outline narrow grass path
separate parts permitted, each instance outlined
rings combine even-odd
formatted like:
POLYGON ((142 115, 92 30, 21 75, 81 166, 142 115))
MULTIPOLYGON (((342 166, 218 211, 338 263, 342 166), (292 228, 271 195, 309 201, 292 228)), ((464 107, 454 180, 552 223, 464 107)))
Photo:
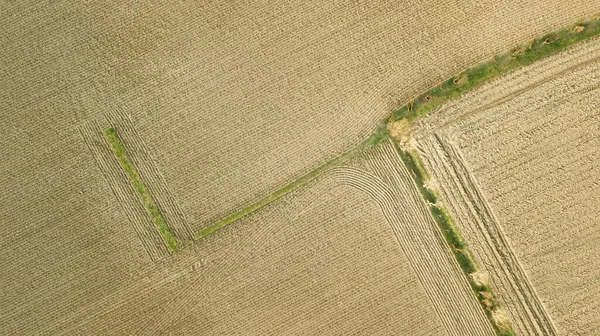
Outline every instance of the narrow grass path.
MULTIPOLYGON (((507 73, 564 50, 576 43, 598 36, 600 32, 600 18, 589 19, 532 40, 529 44, 518 46, 507 52, 496 56, 492 59, 470 68, 440 83, 435 87, 417 96, 395 111, 387 120, 387 127, 379 127, 375 133, 358 146, 328 161, 307 174, 279 189, 265 198, 206 227, 196 234, 197 239, 205 237, 264 206, 295 189, 313 180, 329 168, 340 164, 357 155, 391 136, 398 140, 409 130, 416 119, 436 109, 446 102, 507 73)), ((497 317, 503 315, 495 295, 489 285, 481 282, 475 277, 478 267, 466 242, 445 207, 438 203, 438 192, 426 186, 429 177, 417 154, 409 152, 397 147, 398 152, 407 168, 410 170, 424 200, 428 203, 431 214, 440 228, 449 247, 468 280, 470 285, 498 336, 515 336, 509 321, 501 320, 497 317)))
POLYGON ((396 146, 397 150, 405 165, 409 170, 429 208, 431 214, 441 231, 445 240, 459 265, 465 274, 472 289, 488 318, 497 335, 502 336, 515 336, 509 321, 500 321, 496 316, 504 316, 504 314, 499 314, 502 310, 494 293, 489 284, 478 281, 475 275, 479 269, 466 242, 452 218, 445 207, 437 202, 438 198, 437 191, 426 186, 429 179, 429 175, 420 160, 418 154, 408 151, 396 146))
POLYGON ((110 128, 104 131, 105 136, 119 162, 126 173, 137 192, 141 197, 144 204, 150 215, 171 251, 175 251, 179 249, 178 244, 171 230, 167 225, 166 221, 160 212, 158 208, 141 179, 137 171, 130 160, 121 141, 118 136, 116 131, 114 128, 110 128))
MULTIPOLYGON (((410 133, 410 129, 415 120, 438 108, 444 103, 464 93, 472 90, 495 78, 566 49, 574 44, 600 35, 600 17, 587 21, 583 21, 571 26, 545 35, 533 40, 530 44, 518 46, 510 51, 496 56, 491 60, 472 67, 452 77, 433 88, 419 95, 394 112, 388 122, 397 144, 402 136, 410 133)), ((426 186, 429 176, 417 153, 411 152, 397 147, 398 152, 406 166, 411 172, 424 200, 429 204, 430 211, 444 236, 445 240, 469 282, 497 335, 502 336, 515 336, 509 321, 500 321, 496 316, 502 316, 502 310, 494 293, 488 284, 477 281, 475 275, 478 271, 478 267, 467 244, 455 223, 445 207, 438 203, 438 192, 426 186)))
POLYGON ((600 17, 580 22, 573 25, 547 34, 533 40, 529 44, 518 46, 505 53, 497 55, 492 59, 465 70, 459 74, 451 77, 445 81, 440 83, 435 87, 417 96, 394 112, 390 118, 390 122, 406 120, 411 122, 415 119, 436 109, 446 102, 491 80, 509 72, 566 49, 574 44, 599 35, 600 31, 600 17))
MULTIPOLYGON (((507 52, 496 56, 491 60, 472 67, 440 83, 435 87, 417 96, 394 112, 388 119, 387 124, 392 132, 384 127, 380 127, 366 140, 354 148, 324 163, 305 175, 277 190, 266 197, 214 223, 210 224, 195 235, 196 239, 205 237, 266 205, 293 190, 313 180, 327 169, 340 164, 357 155, 392 135, 396 136, 393 131, 394 124, 403 123, 402 129, 408 129, 416 119, 436 109, 446 102, 491 80, 514 70, 561 51, 574 44, 599 35, 600 31, 600 17, 588 20, 581 21, 571 26, 555 31, 533 40, 529 44, 518 46, 507 52)), ((426 190, 421 190, 425 199, 431 202, 435 196, 426 190)))
POLYGON ((230 215, 206 227, 197 233, 195 237, 198 239, 207 236, 229 224, 251 213, 277 199, 297 188, 315 179, 329 168, 340 164, 358 155, 365 150, 376 145, 384 140, 388 139, 389 135, 385 125, 381 125, 369 138, 356 147, 339 155, 319 166, 305 175, 295 180, 255 203, 247 207, 237 211, 230 215))

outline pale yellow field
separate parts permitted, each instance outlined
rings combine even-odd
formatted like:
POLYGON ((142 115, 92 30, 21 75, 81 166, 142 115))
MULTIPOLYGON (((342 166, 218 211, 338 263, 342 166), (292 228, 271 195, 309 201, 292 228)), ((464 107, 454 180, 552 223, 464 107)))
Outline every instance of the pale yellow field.
MULTIPOLYGON (((434 334, 490 334, 490 328, 449 252, 444 249, 427 214, 417 205, 390 229, 367 197, 350 188, 335 184, 323 190, 315 184, 295 193, 206 240, 193 245, 188 239, 200 228, 265 195, 364 139, 396 105, 453 73, 537 35, 600 11, 599 1, 436 1, 323 2, 317 1, 243 3, 235 1, 24 1, 0 2, 0 222, 5 236, 0 241, 0 334, 17 335, 56 334, 148 334, 180 330, 194 335, 199 330, 229 333, 227 321, 247 317, 247 328, 286 334, 285 318, 294 317, 294 330, 310 332, 310 322, 335 325, 341 333, 347 330, 434 334), (131 158, 171 228, 182 241, 183 251, 171 256, 143 204, 102 137, 103 128, 116 126, 131 158), (418 213, 425 240, 434 250, 409 253, 397 232, 418 213), (420 273, 416 263, 424 254, 438 262, 420 273), (245 289, 253 287, 271 291, 269 299, 245 289), (203 305, 203 299, 222 304, 217 313, 203 305), (233 304, 241 310, 238 317, 228 310, 233 304), (374 313, 395 318, 373 319, 374 313), (161 323, 161 316, 174 317, 161 323)), ((397 195, 418 202, 414 191, 397 195)))
MULTIPOLYGON (((172 1, 101 2, 31 1, 5 2, 1 5, 0 66, 0 114, 26 129, 37 120, 59 116, 65 121, 51 126, 56 128, 119 110, 131 115, 142 139, 152 151, 152 156, 195 231, 258 199, 361 141, 400 103, 458 71, 534 37, 600 11, 600 2, 551 0, 452 2, 433 0, 346 2, 317 0, 249 3, 233 1, 206 1, 200 3, 172 1)), ((46 142, 40 139, 31 146, 45 146, 46 142)))
POLYGON ((406 1, 332 1, 264 2, 251 7, 234 1, 215 3, 198 13, 188 8, 182 9, 191 14, 178 18, 174 26, 186 33, 173 48, 153 55, 178 59, 175 68, 151 77, 154 82, 128 94, 123 105, 138 126, 142 137, 155 151, 155 158, 189 218, 191 227, 197 230, 255 201, 309 171, 327 159, 354 146, 374 130, 376 124, 386 117, 398 103, 404 103, 412 96, 463 69, 547 31, 600 11, 600 2, 551 0, 459 2, 410 0, 406 1))
MULTIPOLYGON (((160 262, 152 262, 120 206, 112 202, 111 190, 93 163, 94 157, 83 142, 55 138, 56 144, 85 159, 80 165, 56 165, 59 170, 82 169, 87 181, 73 180, 70 186, 92 185, 102 192, 78 195, 70 201, 75 212, 90 199, 99 207, 97 213, 80 213, 84 218, 62 214, 55 221, 82 237, 72 242, 68 233, 57 237, 51 226, 32 229, 17 238, 29 235, 28 244, 15 249, 6 243, 1 263, 7 272, 0 284, 3 292, 0 315, 0 334, 106 335, 139 334, 197 334, 220 335, 245 334, 317 334, 490 335, 494 333, 428 213, 410 177, 390 144, 382 145, 356 160, 351 166, 336 168, 314 183, 288 195, 238 223, 160 262), (86 223, 82 225, 64 226, 68 223, 86 223)), ((48 217, 54 212, 49 208, 40 208, 39 216, 48 217)), ((10 217, 24 228, 29 224, 10 217)))
POLYGON ((431 218, 408 172, 404 169, 391 144, 385 144, 359 158, 349 166, 337 168, 327 173, 316 182, 287 195, 246 218, 173 257, 170 265, 147 281, 106 298, 110 305, 99 307, 90 318, 61 331, 66 334, 73 333, 221 335, 307 334, 422 335, 494 335, 491 327, 431 218))
MULTIPOLYGON (((153 224, 143 217, 146 213, 137 198, 124 198, 130 200, 140 217, 137 222, 129 221, 124 210, 129 204, 118 204, 119 199, 114 197, 111 188, 97 166, 91 153, 76 128, 54 130, 53 119, 21 129, 13 124, 2 122, 1 149, 11 148, 0 161, 0 183, 2 187, 0 215, 4 235, 0 242, 0 293, 0 335, 38 335, 62 328, 66 320, 86 317, 79 314, 83 311, 97 309, 99 301, 156 268, 133 228, 140 223, 153 229, 153 224), (42 139, 48 142, 46 146, 31 146, 42 139)), ((127 188, 128 180, 115 178, 116 183, 122 183, 127 188)))
POLYGON ((597 242, 600 237, 600 230, 597 224, 600 189, 600 172, 596 163, 600 157, 600 93, 600 40, 596 39, 502 78, 444 107, 419 123, 412 142, 420 151, 437 187, 456 218, 477 257, 483 262, 491 276, 492 283, 512 318, 516 330, 523 334, 595 335, 600 328, 600 293, 597 289, 600 277, 600 251, 597 242))

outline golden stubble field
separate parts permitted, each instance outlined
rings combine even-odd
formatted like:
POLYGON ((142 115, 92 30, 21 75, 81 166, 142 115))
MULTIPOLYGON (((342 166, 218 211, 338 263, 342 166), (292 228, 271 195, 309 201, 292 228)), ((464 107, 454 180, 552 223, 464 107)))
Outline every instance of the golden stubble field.
POLYGON ((600 233, 597 223, 600 188, 600 174, 597 163, 600 156, 600 40, 595 39, 508 75, 447 105, 418 124, 411 143, 419 150, 433 179, 432 183, 439 189, 476 255, 487 267, 491 280, 520 334, 535 334, 594 335, 600 327, 598 280, 600 276, 600 250, 597 245, 600 233))
POLYGON ((231 226, 172 257, 166 269, 105 299, 112 304, 100 308, 83 322, 73 325, 63 333, 91 334, 95 333, 200 335, 325 334, 345 335, 352 334, 447 335, 494 335, 491 327, 429 213, 409 174, 389 142, 375 148, 348 165, 331 170, 316 181, 283 197, 231 226))
MULTIPOLYGON (((464 68, 533 37, 600 11, 600 2, 551 0, 454 2, 451 1, 299 1, 246 3, 234 1, 175 2, 171 1, 38 2, 24 1, 1 4, 0 100, 1 117, 25 129, 43 119, 63 120, 52 126, 58 129, 117 110, 131 115, 143 141, 153 150, 152 156, 195 231, 262 197, 364 139, 396 105, 464 68)), ((45 147, 49 140, 39 138, 30 145, 45 147)))
POLYGON ((398 103, 404 103, 413 95, 462 69, 554 28, 600 11, 600 2, 578 1, 567 3, 561 0, 537 1, 478 1, 476 5, 468 2, 420 1, 297 2, 274 5, 267 2, 249 9, 245 5, 228 2, 210 6, 191 23, 181 18, 186 34, 177 50, 185 50, 186 56, 176 68, 154 78, 155 82, 128 96, 125 109, 139 126, 141 136, 156 152, 156 159, 191 221, 192 228, 197 230, 255 201, 309 171, 327 159, 360 143, 398 103))
MULTIPOLYGON (((188 274, 211 260, 201 253, 208 243, 185 247, 187 252, 169 258, 148 214, 101 137, 102 127, 116 124, 128 129, 122 139, 167 219, 184 236, 268 192, 363 139, 395 105, 450 74, 527 39, 600 10, 598 2, 528 1, 517 3, 486 1, 459 6, 444 2, 335 2, 259 3, 252 7, 234 2, 62 1, 7 1, 0 4, 0 182, 0 222, 5 233, 0 258, 0 334, 85 334, 135 331, 162 314, 194 278, 188 274)), ((245 235, 237 235, 223 232, 213 249, 232 251, 247 243, 245 235)), ((214 273, 212 282, 217 286, 220 273, 214 273)))
MULTIPOLYGON (((18 250, 4 242, 2 258, 3 272, 0 323, 1 334, 105 335, 140 334, 296 334, 317 333, 340 334, 493 335, 491 328, 429 214, 408 172, 389 143, 378 146, 346 166, 330 171, 314 183, 293 192, 246 218, 162 261, 152 262, 132 226, 127 225, 127 208, 112 201, 105 205, 102 195, 121 191, 126 194, 113 198, 132 201, 125 188, 111 190, 86 145, 66 137, 56 139, 57 145, 68 149, 75 159, 57 160, 55 170, 83 169, 81 178, 72 180, 71 187, 94 185, 97 191, 74 195, 70 200, 73 213, 57 212, 54 220, 70 233, 59 236, 49 228, 44 230, 32 228, 37 222, 24 222, 17 217, 8 217, 22 226, 15 239, 30 236, 18 250), (95 204, 97 213, 80 211, 87 201, 95 204)), ((39 208, 39 217, 52 217, 54 204, 39 208)), ((114 183, 127 184, 116 175, 114 183)), ((139 225, 152 225, 142 218, 139 225)), ((24 186, 23 193, 36 187, 24 186)), ((52 182, 53 173, 46 176, 52 182)))

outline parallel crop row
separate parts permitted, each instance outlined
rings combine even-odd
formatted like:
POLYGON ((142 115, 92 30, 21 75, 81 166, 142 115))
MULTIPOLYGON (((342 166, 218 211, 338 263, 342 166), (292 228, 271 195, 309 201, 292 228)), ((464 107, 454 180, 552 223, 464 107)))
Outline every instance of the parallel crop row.
POLYGON ((405 119, 411 121, 439 107, 445 102, 482 85, 482 84, 518 68, 531 64, 536 61, 563 50, 574 44, 596 36, 600 33, 600 20, 598 18, 578 23, 570 27, 556 31, 535 39, 526 45, 518 46, 507 52, 497 55, 493 59, 470 68, 440 83, 435 87, 419 95, 395 111, 389 121, 405 119))

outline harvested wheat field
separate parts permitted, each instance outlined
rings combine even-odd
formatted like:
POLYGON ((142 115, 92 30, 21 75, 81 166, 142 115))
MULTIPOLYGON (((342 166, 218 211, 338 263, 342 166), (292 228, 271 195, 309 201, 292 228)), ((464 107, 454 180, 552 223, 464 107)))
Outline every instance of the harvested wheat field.
MULTIPOLYGON (((119 234, 118 223, 126 222, 125 214, 111 218, 108 214, 87 223, 86 230, 118 245, 92 243, 96 235, 73 242, 41 232, 19 251, 27 253, 25 258, 4 252, 2 261, 11 276, 1 283, 3 287, 2 307, 15 307, 1 312, 0 334, 106 335, 117 334, 193 334, 210 335, 261 334, 313 334, 494 335, 491 327, 443 241, 406 169, 402 166, 392 145, 387 143, 373 149, 347 166, 335 168, 307 187, 293 192, 239 222, 159 263, 153 264, 146 256, 133 228, 119 234), (91 231, 90 227, 100 227, 100 223, 107 225, 103 230, 91 231), (118 241, 119 236, 134 237, 129 240, 118 241), (52 262, 58 264, 54 270, 47 268, 52 262), (26 265, 37 265, 28 271, 26 265), (31 252, 34 248, 45 253, 31 252), (26 283, 18 279, 32 279, 26 283)), ((109 194, 108 186, 98 177, 97 189, 109 194)), ((121 214, 120 207, 113 203, 107 210, 121 214)), ((83 157, 94 160, 85 148, 79 148, 83 157)), ((65 216, 72 224, 79 218, 65 216)), ((56 138, 58 144, 68 146, 56 138)))
POLYGON ((595 318, 597 274, 593 262, 593 205, 596 200, 594 116, 597 42, 586 44, 536 66, 539 72, 517 71, 492 86, 451 104, 422 125, 415 141, 453 214, 465 218, 464 233, 489 274, 511 321, 493 315, 457 262, 420 191, 389 140, 384 121, 401 103, 461 70, 541 34, 600 12, 599 1, 374 1, 243 2, 239 1, 21 1, 0 2, 0 223, 6 235, 0 241, 0 335, 307 334, 491 335, 498 331, 497 319, 512 325, 522 334, 584 333, 600 326, 595 318), (462 165, 456 173, 443 169, 454 163, 462 165), (473 199, 482 205, 472 213, 473 199), (551 268, 550 260, 565 261, 551 268))
POLYGON ((519 334, 532 335, 595 335, 600 328, 600 291, 600 249, 597 242, 600 237, 600 228, 597 224, 600 189, 599 151, 600 143, 600 40, 595 39, 510 74, 454 101, 417 123, 411 142, 418 150, 435 186, 459 224, 476 257, 481 260, 490 276, 490 280, 519 334))
MULTIPOLYGON (((431 218, 415 186, 391 144, 386 143, 375 148, 348 165, 333 169, 311 184, 281 198, 242 220, 173 257, 174 261, 169 267, 169 286, 135 287, 143 294, 133 298, 125 294, 114 295, 112 299, 119 309, 106 309, 94 313, 93 318, 68 331, 80 334, 100 333, 135 334, 196 334, 205 335, 328 334, 471 335, 494 335, 491 327, 431 218), (143 314, 148 309, 155 315, 143 314), (171 288, 180 288, 174 295, 171 288)), ((155 281, 165 283, 162 274, 156 274, 155 281)))
MULTIPOLYGON (((205 1, 201 4, 181 1, 132 1, 75 2, 55 1, 2 3, 1 7, 0 62, 0 109, 3 118, 13 119, 23 129, 37 120, 61 115, 70 124, 118 111, 131 116, 141 139, 152 151, 152 156, 195 231, 303 175, 327 159, 355 145, 373 131, 395 105, 452 74, 540 34, 600 11, 600 3, 587 1, 499 1, 495 0, 450 2, 413 0, 364 2, 324 1, 268 2, 205 1)), ((48 141, 40 139, 31 146, 46 146, 48 141)), ((65 128, 60 122, 54 128, 65 128)))

